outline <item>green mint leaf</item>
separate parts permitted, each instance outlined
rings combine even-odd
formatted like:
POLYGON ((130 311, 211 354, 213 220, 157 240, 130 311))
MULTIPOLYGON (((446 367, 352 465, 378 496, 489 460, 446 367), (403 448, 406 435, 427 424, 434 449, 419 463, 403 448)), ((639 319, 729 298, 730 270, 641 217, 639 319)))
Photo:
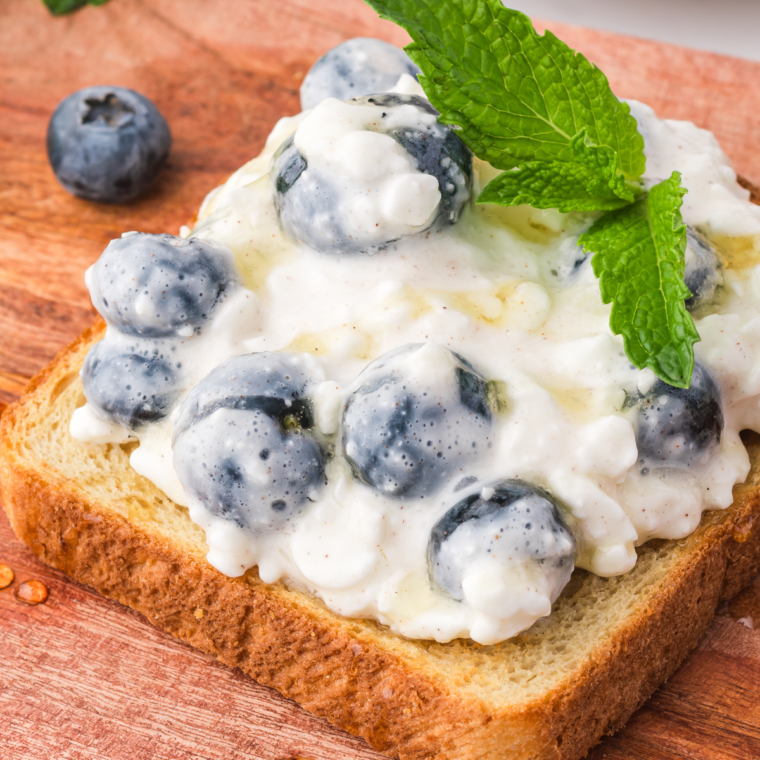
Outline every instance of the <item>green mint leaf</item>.
POLYGON ((525 204, 541 209, 556 208, 561 212, 611 210, 620 208, 635 200, 634 190, 618 171, 616 154, 610 148, 587 145, 586 134, 584 130, 573 138, 570 145, 575 161, 531 161, 499 175, 488 184, 478 198, 478 203, 493 203, 506 206, 525 204))
POLYGON ((504 7, 499 0, 365 0, 379 15, 405 28, 414 41, 405 49, 421 69, 420 82, 432 104, 441 113, 440 122, 461 126, 461 137, 477 156, 502 169, 510 169, 530 161, 574 161, 571 139, 585 129, 591 144, 610 148, 617 156, 620 169, 628 179, 638 178, 645 170, 644 144, 628 106, 615 97, 603 72, 550 33, 539 36, 526 15, 504 7))
POLYGON ((108 0, 42 0, 53 15, 59 16, 67 14, 79 9, 87 4, 95 6, 103 5, 108 0))
POLYGON ((86 4, 87 0, 42 0, 50 12, 54 15, 64 15, 78 9, 86 4))
POLYGON ((612 303, 610 326, 613 332, 623 336, 626 354, 637 368, 650 367, 659 378, 678 388, 689 388, 694 364, 693 344, 700 339, 690 314, 686 310, 684 302, 691 294, 684 282, 686 233, 680 210, 685 189, 681 185, 679 172, 674 172, 670 178, 654 186, 645 197, 628 206, 605 214, 578 240, 587 252, 595 254, 592 263, 594 272, 599 279, 603 303, 612 303))

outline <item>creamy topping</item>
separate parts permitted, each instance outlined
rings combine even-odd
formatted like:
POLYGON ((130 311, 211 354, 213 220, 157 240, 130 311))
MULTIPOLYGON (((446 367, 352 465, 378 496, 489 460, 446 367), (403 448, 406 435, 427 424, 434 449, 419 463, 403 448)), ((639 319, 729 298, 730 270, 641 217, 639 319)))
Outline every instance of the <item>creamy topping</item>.
MULTIPOLYGON (((227 575, 240 575, 255 564, 268 584, 284 578, 310 589, 340 615, 373 617, 402 635, 446 641, 466 635, 485 645, 514 635, 548 613, 574 565, 605 576, 627 572, 636 562, 634 547, 652 538, 682 538, 694 530, 704 509, 726 508, 750 465, 738 431, 760 428, 760 209, 752 205, 713 136, 689 123, 659 120, 646 105, 630 103, 646 142, 648 184, 679 171, 687 188, 683 218, 716 245, 722 269, 704 264, 707 284, 692 312, 702 340, 694 350, 707 379, 686 399, 661 388, 651 371, 633 369, 609 326, 609 310, 576 240, 594 219, 591 215, 474 205, 472 199, 497 171, 475 159, 470 200, 451 218, 432 224, 447 197, 460 199, 467 183, 447 189, 381 124, 377 106, 326 99, 312 111, 277 123, 264 151, 205 199, 192 238, 217 241, 233 253, 240 281, 195 333, 170 338, 183 367, 172 414, 131 430, 141 440, 131 464, 175 500, 206 530, 210 562, 227 575), (257 494, 274 478, 258 448, 248 448, 238 432, 255 420, 269 426, 274 414, 222 406, 178 435, 175 426, 190 392, 210 371, 234 357, 255 352, 285 352, 308 371, 303 392, 314 414, 291 434, 270 430, 286 461, 288 441, 316 440, 323 454, 319 486, 309 485, 281 525, 264 527, 215 507, 183 469, 184 463, 230 460, 257 494), (274 153, 295 132, 291 145, 305 161, 305 169, 332 181, 341 230, 304 210, 303 228, 333 242, 345 233, 369 240, 362 253, 321 252, 282 233, 268 169, 274 153), (410 411, 399 428, 419 464, 428 449, 475 444, 476 457, 460 451, 453 470, 418 467, 429 479, 401 488, 399 471, 364 463, 374 430, 392 429, 393 410, 407 398, 410 411), (429 554, 433 530, 465 498, 494 509, 496 517, 475 515, 444 542, 444 559, 456 580, 434 581, 429 554), (673 408, 686 408, 686 420, 715 399, 724 421, 700 423, 698 433, 673 428, 665 449, 646 441, 647 424, 656 432, 673 408), (447 429, 426 438, 422 412, 431 398, 446 409, 441 425, 461 424, 464 438, 447 429), (482 412, 462 411, 456 371, 471 373, 482 412), (493 555, 481 554, 496 519, 510 536, 493 555), (511 501, 502 492, 515 481, 540 490, 511 501), (545 519, 537 528, 524 512, 530 507, 545 519), (200 446, 192 456, 181 447, 200 446)), ((72 419, 72 434, 81 440, 122 442, 130 431, 103 421, 103 411, 88 403, 72 419)), ((387 108, 395 128, 436 129, 429 113, 403 101, 387 108)), ((135 340, 109 325, 106 340, 129 351, 135 340)), ((702 260, 691 236, 688 258, 702 260)), ((405 79, 398 90, 413 89, 405 79)))

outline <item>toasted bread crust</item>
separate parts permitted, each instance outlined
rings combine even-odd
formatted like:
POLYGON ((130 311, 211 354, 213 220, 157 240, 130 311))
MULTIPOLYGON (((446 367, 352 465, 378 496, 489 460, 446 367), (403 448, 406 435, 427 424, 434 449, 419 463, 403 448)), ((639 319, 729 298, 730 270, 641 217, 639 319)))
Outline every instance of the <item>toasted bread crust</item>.
POLYGON ((0 423, 0 494, 16 535, 41 559, 101 593, 142 613, 155 625, 300 703, 308 710, 365 739, 378 750, 405 760, 577 759, 583 756, 604 734, 616 731, 695 646, 720 600, 734 594, 760 571, 760 530, 753 530, 760 507, 760 442, 749 441, 753 468, 747 483, 736 489, 734 505, 724 512, 706 513, 698 532, 688 540, 688 560, 677 565, 643 607, 625 619, 585 663, 541 696, 506 706, 452 686, 444 674, 425 664, 422 643, 417 661, 387 644, 393 636, 371 625, 348 620, 279 585, 265 586, 253 572, 239 579, 219 574, 201 555, 149 531, 89 500, 73 481, 25 452, 20 432, 24 421, 38 414, 79 367, 89 346, 101 337, 104 325, 97 323, 32 380, 23 397, 6 410, 0 423))

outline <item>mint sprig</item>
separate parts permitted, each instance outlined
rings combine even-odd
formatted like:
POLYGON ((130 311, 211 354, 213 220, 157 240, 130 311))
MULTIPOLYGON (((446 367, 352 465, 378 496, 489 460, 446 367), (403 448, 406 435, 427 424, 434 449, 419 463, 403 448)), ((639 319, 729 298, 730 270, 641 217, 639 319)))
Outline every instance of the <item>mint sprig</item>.
POLYGON ((683 302, 690 294, 683 281, 686 234, 680 211, 684 191, 677 173, 644 196, 640 178, 645 169, 644 143, 628 105, 616 99, 603 72, 548 31, 539 36, 526 15, 504 7, 499 0, 364 0, 382 16, 405 28, 414 41, 405 49, 422 71, 418 79, 433 106, 440 112, 439 121, 459 126, 459 135, 475 155, 503 171, 484 188, 477 202, 511 206, 523 204, 563 211, 607 211, 580 240, 586 251, 596 253, 592 263, 605 303, 612 303, 610 325, 613 332, 623 336, 627 358, 638 368, 649 367, 665 382, 678 387, 689 387, 694 361, 693 344, 700 338, 683 302))
POLYGON ((95 6, 103 5, 108 0, 42 0, 52 14, 58 16, 70 13, 88 4, 95 6))
POLYGON ((627 356, 638 367, 650 367, 658 377, 671 385, 682 388, 689 388, 694 365, 693 345, 700 338, 683 301, 692 295, 684 283, 685 228, 680 211, 685 192, 680 183, 680 173, 674 172, 670 178, 654 186, 645 197, 626 207, 603 215, 578 241, 587 252, 594 253, 591 266, 599 279, 603 303, 612 303, 610 326, 614 332, 623 336, 627 356))
POLYGON ((615 153, 620 171, 629 181, 641 176, 645 167, 644 144, 628 106, 615 97, 603 72, 548 31, 543 37, 536 33, 528 16, 505 7, 497 0, 366 0, 381 16, 403 26, 414 40, 405 50, 424 73, 418 78, 430 101, 440 113, 440 122, 459 125, 462 138, 476 155, 500 169, 511 169, 528 161, 577 162, 577 155, 572 146, 573 139, 584 130, 591 145, 608 147, 615 153))

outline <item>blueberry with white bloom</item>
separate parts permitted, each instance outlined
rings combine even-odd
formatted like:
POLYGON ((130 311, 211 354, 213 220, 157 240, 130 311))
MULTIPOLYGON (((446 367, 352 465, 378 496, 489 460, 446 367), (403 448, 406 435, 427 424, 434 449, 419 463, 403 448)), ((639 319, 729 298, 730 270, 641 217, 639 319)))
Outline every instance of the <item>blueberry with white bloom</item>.
POLYGON ((567 583, 574 567, 575 541, 557 503, 547 492, 521 480, 503 480, 486 489, 471 493, 446 512, 432 530, 427 549, 428 571, 434 585, 456 600, 462 601, 466 595, 463 585, 468 570, 477 568, 482 571, 493 568, 504 573, 517 572, 524 576, 536 572, 556 578, 555 588, 559 590, 567 583))
POLYGON ((301 105, 303 110, 311 109, 329 96, 341 100, 387 91, 394 87, 403 73, 415 77, 420 71, 403 50, 382 40, 371 38, 353 38, 340 44, 326 53, 315 62, 307 74, 300 89, 301 105))
POLYGON ((87 282, 94 306, 107 322, 124 334, 147 338, 170 337, 189 337, 199 332, 216 307, 239 282, 232 254, 226 247, 213 241, 194 238, 185 239, 166 234, 131 233, 111 241, 95 265, 88 271, 87 282))
POLYGON ((640 461, 646 466, 666 466, 670 465, 695 466, 702 464, 712 455, 719 445, 724 424, 720 388, 704 366, 696 361, 690 385, 688 389, 676 388, 658 379, 647 393, 628 397, 627 406, 636 409, 635 423, 640 461))
POLYGON ((685 257, 685 282, 692 295, 685 302, 687 310, 691 312, 714 297, 717 289, 723 282, 720 260, 712 243, 703 235, 687 225, 687 245, 685 257))
POLYGON ((47 134, 48 156, 56 177, 67 191, 83 199, 112 203, 125 203, 134 199, 147 190, 165 163, 171 147, 171 136, 167 123, 151 101, 137 92, 122 87, 94 86, 73 93, 59 104, 50 121, 47 134))
POLYGON ((341 425, 341 435, 343 452, 356 478, 384 495, 396 498, 422 498, 431 496, 446 483, 467 475, 475 461, 483 462, 492 444, 493 415, 488 383, 482 375, 457 354, 435 344, 412 344, 385 354, 363 371, 355 383, 344 408, 341 425))
POLYGON ((85 398, 108 420, 131 430, 135 430, 146 424, 159 421, 167 415, 179 394, 181 385, 179 362, 169 349, 164 353, 156 346, 141 344, 124 349, 104 340, 94 345, 87 354, 81 373, 85 398))
MULTIPOLYGON (((348 135, 337 129, 333 141, 335 147, 329 155, 308 156, 299 146, 299 135, 311 125, 308 117, 275 154, 271 173, 275 203, 282 229, 292 238, 324 253, 375 253, 406 237, 425 234, 444 228, 457 222, 471 194, 472 182, 472 155, 451 126, 438 124, 437 113, 426 99, 413 95, 381 94, 352 100, 339 105, 343 116, 352 108, 363 123, 348 135)), ((317 114, 320 108, 335 107, 336 101, 328 101, 312 113, 323 118, 320 124, 331 124, 331 114, 317 114)))
POLYGON ((173 435, 174 466, 180 481, 188 494, 200 501, 209 512, 259 534, 283 528, 314 498, 324 480, 324 456, 315 435, 313 407, 309 395, 309 375, 301 357, 283 352, 267 352, 236 357, 217 367, 192 390, 179 408, 173 435))

